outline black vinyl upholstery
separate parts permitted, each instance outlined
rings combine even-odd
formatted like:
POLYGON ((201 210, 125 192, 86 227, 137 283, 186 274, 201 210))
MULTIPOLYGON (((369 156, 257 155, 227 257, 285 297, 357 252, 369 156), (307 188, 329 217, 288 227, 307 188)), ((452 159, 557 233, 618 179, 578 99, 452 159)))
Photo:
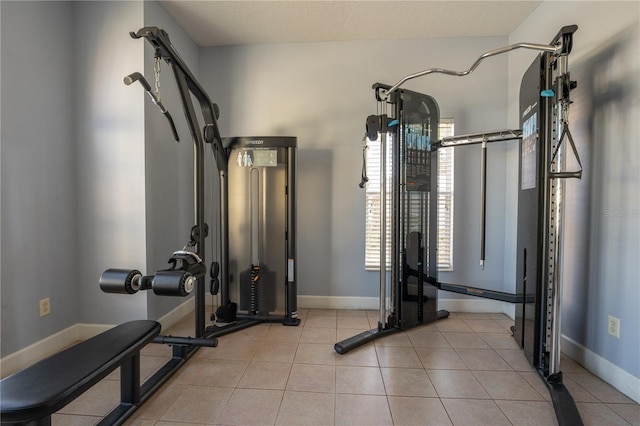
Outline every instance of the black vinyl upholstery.
POLYGON ((158 322, 150 320, 137 320, 122 324, 45 359, 0 381, 0 420, 4 423, 26 422, 47 417, 65 406, 121 365, 128 358, 138 355, 141 349, 159 334, 161 327, 158 322))

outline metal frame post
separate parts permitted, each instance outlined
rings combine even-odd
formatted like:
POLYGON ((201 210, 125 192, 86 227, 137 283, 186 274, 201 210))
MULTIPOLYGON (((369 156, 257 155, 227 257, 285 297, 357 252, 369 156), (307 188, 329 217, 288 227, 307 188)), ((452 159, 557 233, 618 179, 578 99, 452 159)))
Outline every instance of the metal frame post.
POLYGON ((380 289, 379 312, 379 319, 378 328, 381 329, 385 328, 386 320, 386 296, 387 292, 386 261, 386 247, 387 243, 386 232, 386 225, 387 217, 386 213, 387 207, 387 142, 386 144, 387 135, 386 131, 380 133, 381 152, 380 165, 381 169, 380 178, 380 195, 381 199, 380 204, 380 216, 381 220, 380 227, 380 289))

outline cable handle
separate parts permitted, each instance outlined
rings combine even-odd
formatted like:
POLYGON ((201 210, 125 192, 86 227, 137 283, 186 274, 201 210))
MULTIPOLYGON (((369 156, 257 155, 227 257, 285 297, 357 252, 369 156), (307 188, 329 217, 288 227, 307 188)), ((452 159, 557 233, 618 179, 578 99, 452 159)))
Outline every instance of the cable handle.
POLYGON ((566 119, 565 115, 568 115, 568 104, 563 110, 562 118, 563 122, 562 131, 557 145, 552 156, 548 173, 550 179, 559 179, 574 178, 581 179, 583 170, 583 166, 572 136, 570 131, 568 122, 566 119), (551 166, 554 162, 565 138, 568 140, 571 148, 579 166, 579 170, 573 171, 554 172, 551 170, 551 166))
POLYGON ((364 189, 369 179, 367 175, 366 149, 367 150, 369 148, 367 143, 366 142, 367 138, 367 134, 365 131, 365 134, 362 140, 362 162, 361 181, 359 185, 360 188, 364 189))
POLYGON ((179 136, 173 120, 170 114, 164 106, 160 100, 159 95, 159 86, 156 86, 158 90, 156 95, 152 90, 148 82, 142 74, 138 72, 132 73, 132 74, 125 76, 123 80, 126 85, 130 85, 137 81, 141 84, 146 92, 152 100, 154 104, 158 106, 160 110, 165 116, 169 124, 175 141, 179 143, 179 136))

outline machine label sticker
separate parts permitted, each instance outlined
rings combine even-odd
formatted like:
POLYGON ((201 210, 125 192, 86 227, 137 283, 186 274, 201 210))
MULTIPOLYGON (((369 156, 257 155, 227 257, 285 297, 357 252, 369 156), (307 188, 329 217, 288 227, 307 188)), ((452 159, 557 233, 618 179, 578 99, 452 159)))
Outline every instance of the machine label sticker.
POLYGON ((295 282, 294 271, 295 260, 293 259, 288 259, 287 268, 287 277, 289 282, 295 282))
POLYGON ((536 187, 537 173, 537 113, 535 113, 525 121, 523 125, 521 159, 521 190, 532 189, 536 187))
POLYGON ((522 114, 522 118, 523 118, 531 112, 531 110, 537 106, 537 102, 532 103, 534 104, 528 106, 522 114))
POLYGON ((404 135, 406 146, 406 177, 407 191, 419 191, 424 192, 430 190, 430 173, 431 169, 430 156, 428 149, 430 143, 429 136, 425 135, 425 130, 421 123, 420 125, 406 125, 404 135))
POLYGON ((235 161, 238 167, 277 167, 277 160, 278 158, 276 149, 262 149, 258 148, 256 149, 239 151, 236 157, 235 161))
POLYGON ((236 158, 236 164, 240 167, 252 167, 253 165, 252 155, 250 151, 239 151, 236 158))

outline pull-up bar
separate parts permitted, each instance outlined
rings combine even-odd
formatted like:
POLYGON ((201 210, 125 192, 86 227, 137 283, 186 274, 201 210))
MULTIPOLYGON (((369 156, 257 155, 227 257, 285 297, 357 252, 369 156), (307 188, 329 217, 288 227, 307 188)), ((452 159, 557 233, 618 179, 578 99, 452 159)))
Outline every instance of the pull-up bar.
POLYGON ((507 130, 501 130, 482 133, 462 135, 458 136, 446 137, 435 143, 435 148, 453 147, 477 144, 482 144, 481 167, 481 198, 482 202, 481 211, 481 237, 480 260, 480 266, 484 271, 486 248, 486 188, 487 170, 486 166, 487 158, 487 143, 512 140, 518 140, 522 139, 522 129, 512 130, 507 130))
POLYGON ((522 139, 522 130, 518 129, 514 130, 508 129, 506 130, 502 130, 480 133, 446 137, 433 144, 437 148, 476 144, 522 139))
MULTIPOLYGON (((394 85, 385 91, 381 91, 379 95, 381 101, 389 101, 391 95, 409 80, 431 74, 437 73, 459 77, 467 76, 474 71, 484 59, 519 49, 526 49, 549 53, 553 59, 568 55, 571 49, 572 38, 563 35, 574 32, 577 27, 573 26, 563 27, 550 45, 524 42, 510 45, 485 52, 476 59, 469 69, 462 71, 458 71, 441 68, 431 68, 405 76, 394 85)), ((522 139, 522 130, 501 130, 492 132, 444 138, 434 144, 434 148, 475 144, 482 144, 481 196, 482 202, 481 250, 480 267, 484 270, 485 258, 486 186, 486 143, 491 142, 522 139)), ((561 178, 572 177, 580 177, 582 172, 568 172, 556 173, 552 176, 561 178)), ((567 137, 579 162, 579 158, 567 126, 564 126, 563 134, 567 132, 567 137)), ((568 95, 563 93, 563 100, 564 116, 567 116, 568 103, 567 99, 568 95)), ((543 88, 541 96, 547 97, 556 95, 554 91, 543 88)))
POLYGON ((559 42, 555 45, 549 45, 530 43, 519 43, 492 50, 484 53, 474 62, 470 68, 464 71, 457 71, 440 68, 431 68, 412 74, 407 75, 386 91, 383 97, 386 101, 391 94, 407 81, 415 78, 434 73, 439 73, 459 77, 468 75, 475 70, 484 59, 494 56, 506 53, 513 50, 520 49, 526 49, 547 52, 551 53, 555 56, 560 54, 563 50, 563 45, 559 42))

